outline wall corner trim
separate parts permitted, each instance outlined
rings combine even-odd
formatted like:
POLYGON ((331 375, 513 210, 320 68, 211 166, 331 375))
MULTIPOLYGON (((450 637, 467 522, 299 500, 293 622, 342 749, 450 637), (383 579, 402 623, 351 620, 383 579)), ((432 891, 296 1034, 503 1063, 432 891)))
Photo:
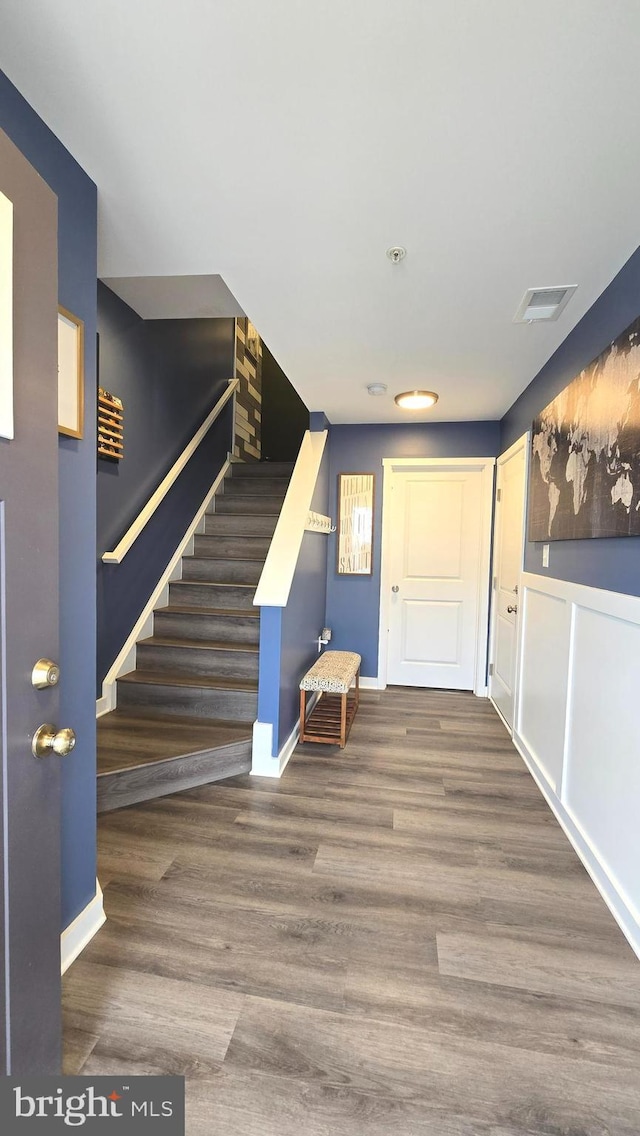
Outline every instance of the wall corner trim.
POLYGON ((94 896, 70 925, 61 934, 61 973, 64 974, 106 921, 103 904, 103 892, 96 877, 96 891, 94 896))
MULTIPOLYGON (((276 757, 272 757, 273 737, 273 724, 256 721, 253 727, 253 742, 251 775, 277 778, 281 777, 298 744, 300 732, 300 725, 298 721, 284 743, 276 757)), ((316 692, 306 705, 310 711, 320 695, 316 692)))

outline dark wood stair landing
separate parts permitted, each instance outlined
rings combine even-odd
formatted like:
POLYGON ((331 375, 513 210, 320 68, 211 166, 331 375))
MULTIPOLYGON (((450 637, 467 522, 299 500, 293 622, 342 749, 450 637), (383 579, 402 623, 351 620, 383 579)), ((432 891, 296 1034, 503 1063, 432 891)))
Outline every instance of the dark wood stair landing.
POLYGON ((97 785, 98 813, 247 772, 251 769, 251 726, 243 723, 177 716, 146 716, 117 709, 97 720, 99 759, 97 785))
POLYGON ((252 605, 255 591, 286 490, 292 466, 257 464, 234 464, 205 519, 205 533, 196 535, 193 554, 182 557, 182 578, 169 584, 169 605, 154 612, 154 635, 138 644, 136 669, 117 680, 118 708, 98 719, 98 810, 102 812, 251 771, 252 724, 257 714, 259 611, 252 605))

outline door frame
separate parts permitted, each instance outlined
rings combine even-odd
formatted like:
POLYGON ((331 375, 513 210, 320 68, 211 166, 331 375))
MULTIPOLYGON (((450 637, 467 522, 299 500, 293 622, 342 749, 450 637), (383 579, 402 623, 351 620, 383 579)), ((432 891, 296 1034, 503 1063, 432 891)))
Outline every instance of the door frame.
POLYGON ((482 474, 481 489, 482 511, 481 521, 480 570, 478 582, 478 608, 476 632, 476 652, 473 693, 479 697, 487 697, 487 683, 492 522, 494 491, 494 478, 496 459, 492 457, 468 458, 390 458, 382 458, 383 472, 381 562, 378 640, 378 688, 385 689, 387 684, 388 660, 388 625, 390 602, 391 573, 392 492, 395 474, 411 472, 478 472, 482 474))
MULTIPOLYGON (((501 512, 497 507, 498 475, 501 464, 506 464, 520 448, 524 447, 524 466, 522 528, 520 547, 520 564, 518 582, 518 607, 520 606, 527 528, 528 485, 531 447, 531 429, 527 431, 496 459, 496 472, 494 494, 494 512, 492 542, 493 558, 494 562, 500 532, 501 512)), ((514 726, 510 727, 489 692, 489 677, 487 668, 487 692, 492 705, 511 736, 513 736, 517 715, 520 691, 520 652, 522 620, 518 619, 516 626, 514 686, 514 703, 513 716, 514 726)), ((492 663, 495 648, 497 607, 496 601, 497 585, 497 574, 491 578, 490 598, 489 640, 487 662, 488 666, 492 663)))

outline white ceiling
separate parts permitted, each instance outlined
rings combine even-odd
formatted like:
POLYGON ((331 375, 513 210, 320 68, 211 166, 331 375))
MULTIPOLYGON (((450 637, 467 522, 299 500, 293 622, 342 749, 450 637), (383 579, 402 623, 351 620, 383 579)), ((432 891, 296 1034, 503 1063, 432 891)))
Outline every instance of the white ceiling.
POLYGON ((105 277, 219 274, 256 325, 310 409, 324 409, 333 422, 407 420, 390 395, 418 385, 441 392, 430 419, 499 418, 638 245, 640 185, 638 46, 640 41, 640 5, 634 0, 185 0, 1 0, 0 65, 98 184, 100 193, 100 275, 105 277), (534 327, 511 322, 527 287, 578 283, 578 290, 558 322, 534 327), (384 255, 390 244, 407 245, 407 260, 395 267, 384 255), (389 397, 371 399, 364 389, 371 380, 388 383, 389 397))

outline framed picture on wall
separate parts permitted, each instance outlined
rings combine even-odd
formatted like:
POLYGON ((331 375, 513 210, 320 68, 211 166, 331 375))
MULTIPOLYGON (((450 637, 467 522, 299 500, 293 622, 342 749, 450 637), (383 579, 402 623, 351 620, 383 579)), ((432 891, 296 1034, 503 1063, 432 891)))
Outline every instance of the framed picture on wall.
POLYGON ((373 570, 372 561, 373 514, 374 502, 374 475, 370 473, 343 473, 338 475, 337 571, 340 575, 371 575, 373 570))
POLYGON ((84 322, 64 308, 59 307, 58 312, 58 432, 74 438, 83 438, 84 389, 84 375, 83 371, 84 359, 84 322))

